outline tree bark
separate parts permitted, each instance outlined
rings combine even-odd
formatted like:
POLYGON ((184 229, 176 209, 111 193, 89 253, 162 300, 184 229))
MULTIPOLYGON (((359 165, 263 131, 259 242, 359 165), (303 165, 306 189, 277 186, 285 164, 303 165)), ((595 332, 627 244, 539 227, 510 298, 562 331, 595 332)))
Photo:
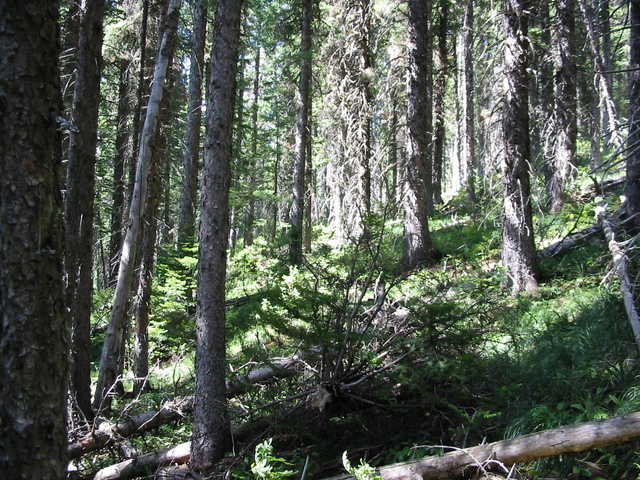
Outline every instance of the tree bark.
POLYGON ((129 211, 128 224, 120 258, 119 272, 108 326, 103 347, 94 402, 95 410, 109 409, 111 404, 111 391, 118 379, 119 364, 123 355, 123 337, 125 326, 126 314, 132 283, 136 252, 139 241, 139 234, 144 211, 151 157, 151 146, 156 129, 169 61, 167 52, 173 42, 177 25, 181 0, 170 0, 167 16, 167 26, 162 35, 153 83, 140 144, 134 189, 129 211))
POLYGON ((82 5, 76 65, 76 78, 72 112, 72 123, 77 127, 70 132, 65 205, 65 254, 66 294, 72 332, 72 353, 71 388, 80 411, 91 421, 93 415, 91 404, 91 379, 90 350, 93 262, 93 239, 96 153, 98 138, 97 130, 100 99, 100 88, 102 57, 104 0, 85 0, 82 5))
POLYGON ((311 50, 312 40, 312 16, 313 0, 302 0, 301 36, 300 55, 300 77, 298 89, 298 106, 296 126, 295 149, 295 160, 293 184, 293 199, 291 213, 291 228, 290 261, 292 265, 298 265, 302 262, 303 234, 304 200, 306 188, 306 170, 307 142, 310 133, 309 128, 309 116, 311 100, 310 90, 312 67, 312 54, 311 50))
POLYGON ((131 61, 126 59, 120 59, 120 74, 118 90, 118 98, 117 119, 113 173, 113 188, 111 200, 112 206, 109 248, 108 287, 116 287, 120 250, 122 243, 123 220, 125 191, 125 168, 127 152, 127 142, 129 135, 128 121, 130 116, 129 99, 129 70, 131 66, 131 61))
POLYGON ((436 82, 435 82, 433 106, 435 118, 433 154, 433 200, 434 204, 443 204, 442 193, 443 169, 446 134, 445 117, 445 99, 447 80, 449 73, 447 42, 448 30, 449 4, 448 0, 439 0, 438 48, 436 55, 436 82))
POLYGON ((601 107, 603 110, 603 117, 608 119, 607 130, 604 135, 615 145, 620 144, 619 122, 610 81, 610 77, 606 73, 606 67, 601 53, 595 26, 598 24, 598 18, 587 5, 586 0, 578 0, 585 23, 593 57, 601 107))
POLYGON ((408 91, 408 106, 407 117, 409 141, 409 151, 406 167, 407 182, 404 202, 405 214, 403 263, 408 268, 414 268, 420 264, 432 260, 435 252, 428 227, 427 212, 428 197, 432 195, 429 190, 431 170, 426 167, 430 162, 429 158, 430 138, 427 118, 430 109, 429 88, 427 77, 430 70, 430 52, 428 48, 430 0, 409 0, 409 45, 410 65, 408 91))
POLYGON ((577 119, 575 29, 574 4, 573 0, 558 0, 557 5, 556 45, 555 99, 555 149, 553 175, 551 181, 551 211, 558 213, 564 205, 567 184, 574 175, 577 167, 576 151, 577 129, 577 119))
POLYGON ((505 149, 503 164, 503 190, 502 263, 507 269, 512 295, 523 291, 533 295, 537 295, 539 272, 534 239, 532 213, 530 197, 530 176, 529 172, 530 156, 527 62, 527 28, 528 2, 519 0, 505 0, 504 24, 505 28, 505 56, 504 63, 506 96, 504 106, 503 129, 503 138, 505 149))
POLYGON ((635 286, 628 275, 627 264, 627 258, 623 250, 615 239, 615 233, 603 206, 598 206, 596 209, 596 218, 601 226, 607 240, 609 248, 613 258, 614 268, 620 280, 620 285, 622 297, 630 324, 638 347, 640 348, 640 318, 636 309, 634 299, 634 294, 635 286))
POLYGON ((226 344, 225 339, 225 287, 228 243, 229 239, 229 196, 234 110, 242 4, 242 0, 219 0, 216 5, 213 33, 213 46, 208 90, 207 127, 204 156, 202 200, 202 214, 200 226, 199 279, 197 293, 196 336, 196 375, 192 466, 196 471, 207 473, 222 456, 230 445, 230 426, 226 404, 225 367, 226 344))
POLYGON ((195 0, 193 18, 194 26, 191 38, 190 72, 189 83, 189 97, 185 138, 185 150, 183 160, 183 171, 177 244, 180 252, 183 246, 195 241, 196 231, 196 207, 198 188, 198 173, 202 108, 202 81, 204 70, 204 51, 206 40, 207 7, 199 0, 195 0))
MULTIPOLYGON (((494 466, 499 462, 508 467, 512 465, 551 456, 582 451, 622 443, 640 438, 640 412, 626 415, 616 416, 605 419, 562 427, 465 449, 458 449, 453 452, 383 467, 377 469, 376 474, 381 475, 384 480, 446 480, 469 469, 494 466)), ((344 475, 325 480, 350 480, 355 477, 344 475)))
POLYGON ((54 0, 26 2, 0 2, 0 293, 0 453, 0 478, 66 479, 66 415, 68 376, 68 336, 63 285, 63 247, 62 202, 60 191, 61 136, 58 128, 62 112, 59 64, 59 2, 54 0))
POLYGON ((640 231, 640 0, 630 0, 630 59, 629 68, 630 72, 629 79, 629 123, 627 145, 628 151, 626 161, 626 180, 625 193, 627 197, 627 205, 628 213, 632 218, 630 222, 635 233, 640 231))
POLYGON ((465 8, 463 31, 463 57, 464 73, 463 77, 464 88, 463 92, 464 98, 463 102, 464 110, 463 118, 464 126, 463 136, 464 160, 464 164, 466 167, 466 186, 467 198, 473 202, 476 202, 475 175, 475 149, 476 144, 475 135, 474 73, 473 54, 474 12, 474 4, 473 0, 467 0, 465 8))

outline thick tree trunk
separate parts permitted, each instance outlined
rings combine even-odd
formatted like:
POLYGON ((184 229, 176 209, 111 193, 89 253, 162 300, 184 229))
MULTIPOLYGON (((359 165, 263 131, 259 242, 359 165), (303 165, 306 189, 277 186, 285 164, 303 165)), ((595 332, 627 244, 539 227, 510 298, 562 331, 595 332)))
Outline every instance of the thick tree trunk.
POLYGON ((555 149, 553 175, 551 181, 551 208, 553 212, 559 212, 564 204, 567 184, 575 174, 577 165, 576 153, 577 123, 576 69, 574 4, 573 0, 559 0, 557 4, 557 21, 556 30, 557 44, 556 48, 555 97, 555 149))
POLYGON ((225 339, 225 288, 229 226, 229 196, 234 110, 242 4, 242 0, 219 0, 216 5, 210 75, 208 88, 207 127, 204 155, 202 202, 203 207, 200 228, 199 278, 197 295, 196 332, 196 376, 192 466, 197 471, 205 473, 211 470, 217 460, 223 457, 230 444, 230 426, 226 404, 225 367, 226 344, 225 339))
POLYGON ((71 388, 80 411, 90 420, 93 416, 91 405, 91 381, 90 348, 92 289, 94 209, 96 153, 98 138, 97 134, 102 57, 104 4, 102 0, 85 0, 82 7, 76 65, 76 78, 71 122, 78 127, 70 133, 65 202, 65 248, 66 294, 72 330, 72 353, 71 388))
POLYGON ((111 402, 111 391, 118 379, 119 364, 123 355, 123 339, 126 317, 126 312, 131 290, 136 252, 139 242, 139 234, 144 211, 147 189, 148 177, 151 161, 151 146, 156 129, 169 61, 167 54, 173 42, 177 25, 181 0, 170 0, 167 17, 167 26, 162 35, 151 94, 141 138, 134 189, 129 211, 128 224, 120 258, 118 278, 111 312, 102 352, 94 403, 95 410, 109 409, 111 402))
POLYGON ((428 47, 430 1, 409 0, 409 45, 410 65, 408 91, 408 110, 407 115, 409 142, 409 157, 406 163, 406 194, 404 199, 405 215, 403 263, 408 268, 413 268, 422 263, 433 260, 434 250, 428 226, 427 213, 428 197, 432 195, 428 188, 431 169, 427 169, 430 144, 429 126, 427 119, 430 108, 429 91, 427 75, 430 70, 430 51, 428 47))
POLYGON ((195 241, 196 231, 196 207, 198 188, 198 173, 202 108, 202 81, 204 70, 204 52, 206 37, 207 7, 199 0, 195 0, 194 5, 194 11, 193 18, 194 26, 191 38, 190 75, 189 82, 189 97, 185 138, 185 150, 183 160, 183 171, 177 244, 180 251, 184 245, 195 241))
POLYGON ((27 2, 0 1, 0 327, 0 479, 66 479, 66 416, 69 369, 67 357, 69 350, 63 286, 63 248, 62 203, 60 195, 60 126, 62 110, 59 64, 59 1, 42 0, 27 2))
POLYGON ((625 193, 627 197, 627 207, 629 215, 633 217, 630 223, 636 232, 640 231, 640 0, 630 0, 630 40, 629 109, 628 152, 626 162, 626 180, 625 193))
MULTIPOLYGON (((381 475, 384 480, 447 480, 468 470, 476 470, 480 467, 496 467, 498 461, 507 467, 541 458, 575 452, 622 443, 640 438, 640 413, 612 417, 605 419, 562 427, 465 449, 457 449, 453 452, 383 467, 377 469, 376 474, 381 475)), ((350 480, 354 478, 348 474, 326 480, 350 480)))
POLYGON ((306 187, 306 171, 307 139, 310 135, 309 126, 309 117, 311 98, 310 92, 312 68, 311 46, 312 42, 312 16, 313 0, 302 0, 301 36, 300 55, 300 77, 298 89, 298 105, 295 144, 295 160, 293 184, 293 199, 291 211, 291 228, 290 261, 293 265, 299 265, 302 261, 304 202, 306 187))
POLYGON ((505 57, 504 62, 506 90, 503 124, 503 139, 505 147, 503 166, 503 190, 502 263, 507 269, 510 289, 513 294, 523 291, 533 295, 537 294, 539 272, 534 239, 532 213, 530 197, 530 155, 527 63, 527 21, 528 9, 526 0, 505 0, 504 24, 505 28, 505 57))

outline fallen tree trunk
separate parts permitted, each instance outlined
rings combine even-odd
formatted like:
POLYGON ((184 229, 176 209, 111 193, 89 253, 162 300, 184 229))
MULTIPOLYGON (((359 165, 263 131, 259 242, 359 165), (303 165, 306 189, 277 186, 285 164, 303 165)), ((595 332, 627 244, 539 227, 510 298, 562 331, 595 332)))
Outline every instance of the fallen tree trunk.
MULTIPOLYGON (((553 429, 465 449, 458 450, 444 454, 378 468, 376 474, 381 475, 384 480, 445 480, 463 474, 467 469, 474 468, 487 467, 498 462, 507 467, 517 464, 551 456, 580 451, 621 443, 640 438, 640 412, 553 429)), ((349 480, 354 479, 352 475, 343 475, 326 480, 349 480)))
MULTIPOLYGON (((386 480, 445 480, 464 473, 468 469, 487 467, 498 462, 508 467, 514 464, 530 461, 545 457, 586 450, 621 443, 640 438, 640 412, 562 427, 465 449, 460 449, 449 453, 391 465, 380 468, 375 472, 386 480)), ((190 443, 185 443, 174 447, 137 457, 101 470, 93 476, 91 480, 128 480, 153 471, 168 464, 183 464, 188 462, 190 443)), ((343 475, 325 480, 356 480, 352 475, 343 475)))
POLYGON ((635 307, 633 292, 633 285, 629 277, 627 269, 627 258, 619 244, 615 239, 615 233, 610 221, 603 206, 598 206, 596 209, 596 217, 601 226, 606 238, 608 242, 609 249, 612 255, 614 263, 614 268, 620 280, 620 285, 622 297, 630 324, 638 347, 640 348, 640 318, 635 307))
POLYGON ((545 261, 557 255, 563 254, 568 251, 577 248, 587 240, 597 234, 600 229, 598 225, 593 225, 571 235, 569 235, 562 240, 551 245, 539 251, 537 255, 539 261, 545 261))
MULTIPOLYGON (((75 459, 87 453, 112 444, 123 438, 147 432, 160 426, 179 419, 193 410, 193 396, 188 396, 168 403, 159 408, 126 419, 115 424, 105 421, 87 435, 69 444, 67 450, 69 459, 75 459)), ((294 374, 293 367, 304 358, 309 357, 307 353, 298 353, 289 357, 273 359, 242 376, 238 376, 232 380, 227 381, 227 396, 231 398, 246 392, 251 385, 268 383, 294 374)))

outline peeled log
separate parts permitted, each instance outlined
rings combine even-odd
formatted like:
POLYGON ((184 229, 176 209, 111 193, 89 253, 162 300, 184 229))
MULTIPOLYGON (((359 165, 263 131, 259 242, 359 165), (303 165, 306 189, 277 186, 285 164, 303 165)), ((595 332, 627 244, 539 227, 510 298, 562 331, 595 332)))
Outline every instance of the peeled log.
POLYGON ((633 284, 629 277, 627 269, 627 257, 617 241, 615 239, 615 233, 610 221, 603 206, 596 207, 596 217, 601 226, 607 240, 609 248, 613 258, 614 264, 614 268, 620 280, 620 285, 622 297, 630 324, 638 347, 640 348, 640 318, 635 306, 633 291, 633 284))
MULTIPOLYGON (((391 465, 379 468, 376 472, 386 480, 446 480, 461 474, 469 468, 477 467, 489 460, 498 461, 508 467, 512 465, 551 456, 580 451, 621 443, 640 438, 640 412, 612 417, 605 419, 557 428, 510 439, 430 457, 391 465)), ((326 480, 341 480, 354 479, 352 475, 343 475, 326 480)))

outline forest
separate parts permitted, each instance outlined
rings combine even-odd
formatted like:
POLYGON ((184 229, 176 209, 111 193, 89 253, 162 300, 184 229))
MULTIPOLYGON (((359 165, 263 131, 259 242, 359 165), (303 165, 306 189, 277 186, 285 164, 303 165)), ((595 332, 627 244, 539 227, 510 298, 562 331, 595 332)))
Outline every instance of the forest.
POLYGON ((521 479, 640 479, 640 258, 640 0, 28 0, 0 5, 0 479, 124 480, 129 479, 521 479))

